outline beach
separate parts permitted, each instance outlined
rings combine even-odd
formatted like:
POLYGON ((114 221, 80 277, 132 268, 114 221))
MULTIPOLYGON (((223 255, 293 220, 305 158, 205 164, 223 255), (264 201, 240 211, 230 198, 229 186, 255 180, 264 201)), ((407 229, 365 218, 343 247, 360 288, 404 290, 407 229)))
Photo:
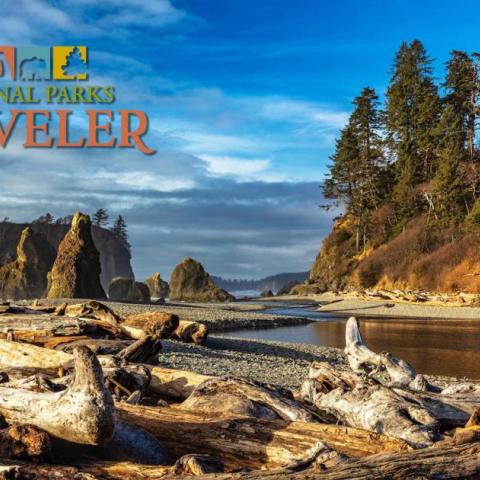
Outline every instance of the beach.
MULTIPOLYGON (((167 368, 187 370, 209 375, 224 375, 245 377, 267 383, 277 384, 294 389, 298 389, 307 375, 310 364, 315 361, 326 361, 333 365, 346 366, 346 360, 343 349, 303 343, 237 338, 231 333, 236 330, 253 329, 266 329, 307 324, 313 321, 306 317, 264 313, 265 308, 311 304, 309 309, 322 311, 342 316, 363 315, 374 316, 369 312, 373 309, 380 318, 391 318, 394 309, 398 307, 399 318, 451 318, 461 314, 474 318, 480 318, 480 309, 467 307, 442 307, 409 305, 402 303, 395 304, 394 308, 383 307, 381 302, 375 300, 347 299, 322 305, 335 297, 330 294, 303 298, 293 297, 270 298, 248 302, 220 304, 214 303, 197 304, 183 303, 160 305, 152 305, 116 302, 104 302, 122 316, 148 311, 159 311, 177 314, 183 320, 195 321, 207 325, 210 333, 205 344, 199 345, 182 343, 169 340, 162 340, 163 351, 159 357, 160 365, 167 368)), ((453 380, 451 376, 428 376, 429 380, 441 386, 453 380)), ((69 303, 81 302, 81 300, 69 300, 69 303)), ((60 299, 53 303, 63 303, 60 299)))

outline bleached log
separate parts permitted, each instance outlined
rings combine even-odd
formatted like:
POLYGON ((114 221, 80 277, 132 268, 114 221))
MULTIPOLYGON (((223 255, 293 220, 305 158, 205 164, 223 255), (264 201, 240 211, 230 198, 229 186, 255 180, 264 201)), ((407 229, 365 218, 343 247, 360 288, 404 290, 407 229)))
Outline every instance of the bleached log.
POLYGON ((229 377, 217 377, 205 381, 199 385, 185 401, 178 408, 199 412, 242 415, 260 418, 279 418, 287 420, 310 422, 315 421, 313 415, 299 403, 273 389, 254 381, 229 377))
POLYGON ((164 312, 152 311, 127 316, 121 325, 123 329, 129 333, 131 337, 137 339, 142 337, 145 335, 153 335, 159 338, 170 338, 179 325, 180 321, 177 315, 164 312))
MULTIPOLYGON (((18 423, 28 423, 43 429, 52 435, 72 442, 97 445, 105 444, 111 439, 114 429, 114 415, 113 402, 110 394, 104 385, 102 369, 95 355, 84 347, 74 350, 75 368, 73 380, 70 386, 64 391, 47 393, 37 392, 15 388, 0 387, 0 412, 9 422, 18 423)), ((50 351, 58 354, 62 353, 50 351)))
POLYGON ((316 362, 311 367, 308 380, 302 385, 301 397, 310 402, 320 410, 334 416, 339 421, 343 424, 376 432, 403 439, 416 447, 423 447, 431 444, 438 429, 438 421, 425 407, 410 399, 406 399, 391 389, 377 383, 373 379, 365 380, 352 373, 345 373, 335 370, 328 362, 316 362))
POLYGON ((65 369, 72 366, 73 356, 66 353, 47 349, 31 345, 0 340, 0 371, 6 368, 19 368, 34 369, 41 371, 55 369, 65 369))
POLYGON ((171 336, 172 339, 181 341, 187 343, 203 344, 205 342, 208 335, 208 329, 205 325, 198 322, 184 321, 182 320, 171 336))
POLYGON ((294 472, 286 470, 276 471, 255 471, 244 473, 202 476, 202 480, 311 480, 315 478, 323 480, 383 480, 387 479, 398 480, 409 480, 430 479, 455 480, 475 479, 480 477, 480 442, 460 446, 434 447, 395 454, 379 454, 339 464, 330 468, 317 470, 310 469, 300 472, 294 472))
POLYGON ((374 369, 381 368, 382 364, 381 357, 366 346, 362 338, 358 324, 358 320, 354 317, 350 317, 347 321, 345 335, 345 341, 346 345, 344 351, 347 356, 348 362, 352 370, 356 373, 370 373, 374 369))
POLYGON ((149 388, 152 392, 166 398, 174 400, 186 400, 196 388, 205 381, 214 377, 183 370, 169 369, 155 366, 150 368, 152 378, 149 388))
POLYGON ((350 456, 360 456, 387 451, 400 452, 409 449, 406 442, 363 430, 333 425, 279 420, 268 420, 218 414, 210 414, 188 411, 172 407, 168 408, 130 405, 121 402, 116 405, 118 418, 125 422, 139 426, 152 433, 173 456, 179 457, 193 452, 203 454, 211 455, 224 463, 227 468, 273 468, 282 466, 305 457, 305 453, 319 442, 323 442, 333 449, 350 456))
POLYGON ((366 373, 371 376, 373 376, 382 369, 385 369, 390 378, 389 386, 405 387, 413 390, 424 391, 431 389, 431 387, 422 375, 418 375, 413 367, 405 361, 397 358, 390 353, 386 352, 378 354, 369 349, 365 344, 361 335, 358 321, 355 317, 351 317, 347 320, 345 337, 346 345, 344 351, 350 366, 355 373, 366 373))

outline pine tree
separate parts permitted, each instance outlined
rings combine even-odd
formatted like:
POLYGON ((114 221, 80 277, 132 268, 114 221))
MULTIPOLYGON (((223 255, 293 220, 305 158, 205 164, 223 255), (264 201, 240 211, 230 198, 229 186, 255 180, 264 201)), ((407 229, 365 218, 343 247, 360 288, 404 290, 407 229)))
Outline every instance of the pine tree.
POLYGON ((465 213, 464 202, 464 189, 459 173, 459 165, 465 153, 461 137, 458 133, 462 127, 462 120, 452 105, 447 105, 440 119, 439 128, 441 135, 441 139, 438 168, 434 180, 434 185, 436 201, 435 211, 440 220, 445 223, 457 223, 461 220, 465 213))
POLYGON ((354 101, 355 108, 351 115, 347 126, 342 130, 340 138, 337 142, 335 154, 331 158, 333 163, 330 167, 330 176, 325 182, 323 191, 326 198, 346 203, 347 212, 355 221, 357 244, 358 250, 362 234, 364 248, 366 243, 368 223, 371 212, 379 206, 386 196, 386 185, 384 181, 385 162, 383 152, 383 143, 380 135, 381 127, 381 115, 378 108, 379 102, 374 90, 366 87, 354 101))
POLYGON ((440 100, 432 76, 431 60, 427 55, 421 41, 415 40, 409 44, 403 43, 395 58, 392 78, 387 93, 386 118, 386 126, 390 145, 395 153, 396 161, 396 183, 394 195, 401 220, 413 214, 415 210, 415 202, 414 187, 418 184, 431 178, 434 174, 436 161, 436 129, 440 112, 440 100))
POLYGON ((54 218, 51 214, 47 212, 46 214, 42 215, 33 221, 32 223, 46 224, 50 224, 54 222, 54 218))
POLYGON ((121 241, 130 252, 131 246, 128 240, 129 237, 126 223, 123 217, 120 214, 115 221, 113 226, 111 230, 117 239, 121 241))
POLYGON ((95 213, 93 217, 93 225, 97 226, 98 227, 103 227, 107 225, 109 217, 108 213, 105 209, 101 208, 95 212, 95 213))
POLYGON ((468 159, 472 162, 474 155, 474 145, 476 124, 476 120, 478 113, 478 100, 480 88, 480 83, 478 73, 478 54, 469 55, 461 51, 452 51, 451 58, 447 63, 447 72, 445 81, 443 85, 446 91, 445 104, 453 107, 453 111, 459 118, 459 133, 462 143, 468 151, 468 159))

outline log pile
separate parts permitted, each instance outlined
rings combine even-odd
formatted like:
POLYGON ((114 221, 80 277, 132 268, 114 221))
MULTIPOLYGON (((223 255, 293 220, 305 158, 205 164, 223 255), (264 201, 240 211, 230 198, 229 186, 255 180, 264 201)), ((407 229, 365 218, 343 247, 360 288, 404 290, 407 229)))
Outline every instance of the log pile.
POLYGON ((480 386, 462 383, 441 390, 432 385, 405 362, 389 353, 373 353, 363 341, 358 321, 351 317, 346 326, 346 354, 349 368, 314 361, 299 393, 241 378, 212 376, 159 367, 163 339, 203 343, 207 334, 205 327, 163 312, 148 312, 124 318, 99 301, 80 304, 55 306, 0 305, 0 479, 160 479, 190 476, 225 479, 296 478, 354 479, 367 478, 478 478, 480 474, 480 386))

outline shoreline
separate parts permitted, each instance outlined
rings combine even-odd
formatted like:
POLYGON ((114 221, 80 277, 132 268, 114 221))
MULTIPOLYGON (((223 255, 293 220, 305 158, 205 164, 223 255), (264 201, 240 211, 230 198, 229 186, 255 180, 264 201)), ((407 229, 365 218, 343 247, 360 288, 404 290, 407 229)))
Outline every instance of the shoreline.
MULTIPOLYGON (((197 321, 206 325, 210 333, 204 345, 189 344, 167 340, 162 340, 163 351, 160 355, 160 365, 164 367, 191 371, 202 374, 220 376, 224 375, 245 377, 266 383, 274 383, 296 390, 307 377, 310 364, 314 361, 326 361, 332 365, 345 366, 346 360, 343 349, 305 343, 252 339, 229 336, 230 331, 249 329, 269 329, 285 326, 305 325, 316 320, 305 317, 271 314, 258 309, 252 311, 244 310, 232 309, 232 304, 210 304, 152 305, 104 301, 104 303, 122 316, 148 311, 159 311, 177 314, 183 320, 197 321)), ((440 386, 466 379, 459 376, 455 377, 443 375, 425 375, 431 382, 440 386)), ((80 303, 86 300, 68 299, 68 303, 80 303)), ((66 300, 44 301, 49 304, 62 303, 66 300)), ((357 306, 362 306, 358 302, 371 304, 371 301, 355 300, 357 306)), ((354 314, 349 312, 340 316, 346 317, 354 314)), ((340 302, 326 306, 339 306, 340 302)), ((272 299, 264 301, 272 304, 272 299)), ((388 317, 392 317, 389 308, 388 317)), ((383 314, 379 319, 387 317, 383 314)), ((418 317, 408 317, 413 320, 418 317)))

